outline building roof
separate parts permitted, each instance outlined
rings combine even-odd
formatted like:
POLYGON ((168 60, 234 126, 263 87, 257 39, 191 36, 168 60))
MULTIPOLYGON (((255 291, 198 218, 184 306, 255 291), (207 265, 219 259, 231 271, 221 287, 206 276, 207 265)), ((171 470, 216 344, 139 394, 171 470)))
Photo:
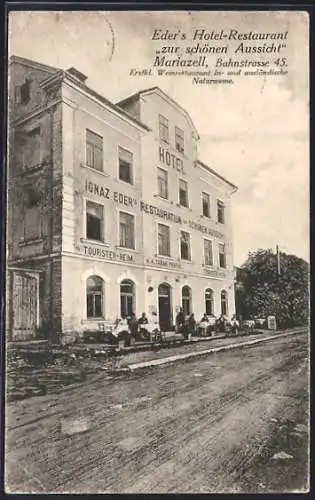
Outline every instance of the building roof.
POLYGON ((197 130, 187 110, 180 105, 171 97, 167 94, 158 86, 154 86, 146 89, 141 90, 116 103, 117 106, 122 107, 128 104, 138 100, 141 96, 146 95, 152 93, 157 93, 161 95, 165 99, 172 102, 171 103, 182 111, 190 123, 192 127, 195 131, 198 139, 199 139, 199 135, 197 130))
MULTIPOLYGON (((118 107, 119 106, 123 106, 129 104, 138 100, 143 95, 149 94, 155 92, 157 92, 161 94, 169 100, 173 102, 176 106, 182 110, 191 123, 197 133, 199 139, 199 135, 194 125, 188 112, 183 108, 172 98, 164 92, 157 86, 147 88, 139 91, 116 103, 118 107)), ((197 159, 197 163, 203 168, 230 186, 235 192, 238 188, 236 186, 203 162, 197 159)))
MULTIPOLYGON (((74 67, 64 70, 22 57, 13 55, 9 58, 9 65, 15 62, 21 64, 45 71, 51 74, 42 82, 42 86, 48 85, 56 79, 61 79, 66 77, 72 81, 76 85, 106 106, 125 117, 149 132, 150 128, 139 120, 132 114, 123 109, 123 105, 130 103, 139 99, 141 95, 144 95, 156 92, 160 94, 166 99, 171 101, 174 105, 182 110, 190 122, 197 133, 198 139, 199 136, 197 131, 188 112, 183 108, 172 98, 164 92, 157 86, 141 90, 120 101, 115 104, 103 96, 86 85, 85 81, 87 77, 74 67)), ((238 188, 236 186, 203 162, 197 159, 196 163, 209 172, 233 188, 235 192, 238 188)))
POLYGON ((156 86, 150 88, 141 90, 131 95, 116 103, 118 106, 122 106, 131 102, 138 100, 141 95, 142 94, 151 92, 156 90, 160 88, 156 86))
POLYGON ((45 87, 45 83, 49 83, 53 80, 68 77, 77 86, 98 100, 103 104, 123 116, 127 118, 134 123, 148 131, 151 129, 132 115, 89 87, 85 83, 85 75, 76 69, 72 67, 66 70, 50 66, 28 59, 13 55, 10 58, 10 64, 14 63, 14 62, 39 69, 50 73, 48 77, 42 81, 41 85, 45 87))
MULTIPOLYGON (((136 118, 130 113, 121 108, 97 92, 92 89, 83 82, 76 79, 75 84, 83 90, 88 93, 93 97, 100 101, 101 103, 125 117, 139 126, 140 126, 149 132, 151 130, 148 126, 136 118)), ((69 76, 73 76, 73 72, 64 71, 64 74, 69 77, 69 76)))
POLYGON ((38 62, 30 59, 14 55, 11 55, 9 59, 9 64, 17 63, 33 67, 36 69, 42 70, 50 73, 54 73, 61 70, 60 69, 60 68, 55 67, 38 62))
POLYGON ((213 169, 207 165, 203 162, 199 160, 197 160, 196 163, 209 172, 221 180, 226 183, 231 187, 232 187, 234 191, 238 190, 238 187, 229 181, 213 169))

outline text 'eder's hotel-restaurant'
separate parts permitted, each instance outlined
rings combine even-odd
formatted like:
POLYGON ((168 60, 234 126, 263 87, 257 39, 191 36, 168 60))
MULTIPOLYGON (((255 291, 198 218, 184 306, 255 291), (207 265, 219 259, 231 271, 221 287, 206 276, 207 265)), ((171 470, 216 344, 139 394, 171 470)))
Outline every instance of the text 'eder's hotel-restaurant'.
POLYGON ((197 158, 198 133, 188 113, 158 87, 147 89, 114 104, 87 86, 86 76, 73 67, 65 71, 14 56, 10 59, 9 78, 9 140, 7 254, 7 336, 12 340, 29 339, 44 331, 50 336, 94 330, 125 315, 157 312, 161 329, 168 330, 173 325, 178 308, 182 307, 187 315, 194 311, 197 320, 206 312, 231 316, 235 313, 231 215, 231 195, 237 188, 197 158))

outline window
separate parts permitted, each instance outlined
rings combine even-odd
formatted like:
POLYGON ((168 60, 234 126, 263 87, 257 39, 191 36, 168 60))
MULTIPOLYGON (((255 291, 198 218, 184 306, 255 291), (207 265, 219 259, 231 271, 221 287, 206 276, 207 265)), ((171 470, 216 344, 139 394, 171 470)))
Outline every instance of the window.
POLYGON ((105 315, 103 313, 104 293, 104 283, 101 277, 96 276, 92 276, 87 279, 87 319, 97 318, 101 318, 105 315))
POLYGON ((225 249, 225 245, 223 244, 219 244, 219 264, 220 268, 225 268, 226 266, 226 260, 225 249))
POLYGON ((134 221, 134 215, 123 212, 120 212, 120 238, 119 243, 120 247, 128 248, 131 249, 135 249, 134 221))
POLYGON ((126 318, 131 316, 131 315, 134 311, 134 304, 135 286, 132 280, 123 280, 120 285, 120 299, 121 309, 120 313, 122 318, 126 318))
POLYGON ((158 195, 164 199, 168 199, 168 172, 160 168, 158 168, 158 178, 157 176, 158 184, 158 195))
POLYGON ((89 239, 101 241, 104 241, 104 224, 103 213, 104 207, 96 203, 87 200, 86 205, 86 238, 89 239))
POLYGON ((37 127, 33 129, 28 132, 27 134, 29 138, 38 138, 40 135, 40 127, 37 127))
POLYGON ((179 182, 179 203, 181 206, 188 207, 188 186, 187 182, 180 179, 179 182))
POLYGON ((27 241, 35 240, 41 238, 41 211, 39 206, 32 206, 34 207, 27 208, 25 212, 24 219, 24 240, 27 241))
POLYGON ((211 240, 205 239, 204 240, 204 259, 205 265, 210 266, 214 265, 213 264, 213 259, 212 244, 211 240))
POLYGON ((167 117, 166 119, 163 115, 159 115, 159 132, 160 140, 165 141, 163 142, 169 143, 169 127, 167 117))
POLYGON ((38 126, 33 129, 29 131, 22 131, 18 135, 17 141, 18 141, 21 147, 21 159, 23 168, 27 168, 35 166, 40 164, 41 162, 42 149, 41 146, 41 130, 39 126, 38 126))
POLYGON ((202 195, 202 212, 203 216, 210 218, 210 197, 208 193, 203 192, 202 195))
POLYGON ((205 311, 207 315, 212 315, 214 310, 213 297, 213 291, 209 288, 205 290, 205 311))
POLYGON ((182 306, 185 316, 189 316, 191 313, 191 288, 188 286, 184 286, 182 289, 182 306))
POLYGON ((225 207, 223 202, 219 201, 217 203, 217 218, 218 222, 224 224, 225 216, 225 207))
POLYGON ((30 98, 30 81, 28 80, 26 80, 19 88, 17 92, 18 98, 18 102, 20 102, 20 104, 26 104, 29 102, 30 98))
POLYGON ((227 293, 224 289, 221 293, 221 314, 225 316, 229 315, 228 314, 228 298, 227 293))
POLYGON ((170 227, 162 224, 158 224, 158 254, 161 255, 166 256, 170 256, 170 227))
POLYGON ((24 240, 26 241, 35 240, 41 237, 41 223, 42 219, 41 202, 41 194, 33 189, 30 189, 27 194, 27 200, 24 212, 24 240))
POLYGON ((177 127, 175 127, 175 146, 176 150, 180 152, 180 153, 184 153, 184 131, 177 127))
POLYGON ((99 171, 103 171, 103 137, 87 129, 86 132, 86 162, 88 166, 95 169, 99 171))
POLYGON ((186 232, 182 231, 180 233, 180 243, 181 259, 186 260, 191 260, 190 240, 190 234, 186 232))
POLYGON ((130 184, 132 184, 132 172, 133 158, 133 154, 125 149, 120 147, 119 148, 119 179, 130 184))

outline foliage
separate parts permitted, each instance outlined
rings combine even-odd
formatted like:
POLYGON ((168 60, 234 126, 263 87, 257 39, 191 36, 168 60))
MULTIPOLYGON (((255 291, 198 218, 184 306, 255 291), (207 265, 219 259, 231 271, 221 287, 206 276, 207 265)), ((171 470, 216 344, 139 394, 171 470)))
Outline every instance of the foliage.
POLYGON ((309 264, 302 259, 295 256, 279 253, 280 267, 280 274, 278 274, 277 261, 277 255, 270 250, 259 249, 255 252, 249 253, 247 261, 237 270, 236 283, 236 306, 238 314, 247 319, 257 317, 265 318, 269 315, 275 315, 279 326, 284 327, 307 324, 309 315, 309 264))

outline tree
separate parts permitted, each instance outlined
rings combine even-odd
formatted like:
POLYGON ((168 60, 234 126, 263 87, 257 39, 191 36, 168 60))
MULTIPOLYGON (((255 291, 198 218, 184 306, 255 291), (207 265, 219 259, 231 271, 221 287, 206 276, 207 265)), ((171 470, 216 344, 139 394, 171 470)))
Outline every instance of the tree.
POLYGON ((255 252, 249 253, 248 258, 242 266, 237 269, 235 291, 237 313, 244 318, 260 317, 265 318, 269 315, 275 315, 279 326, 283 327, 303 325, 307 324, 309 315, 309 264, 302 259, 282 252, 279 254, 280 264, 280 274, 278 274, 277 261, 277 255, 271 250, 260 249, 255 252))

